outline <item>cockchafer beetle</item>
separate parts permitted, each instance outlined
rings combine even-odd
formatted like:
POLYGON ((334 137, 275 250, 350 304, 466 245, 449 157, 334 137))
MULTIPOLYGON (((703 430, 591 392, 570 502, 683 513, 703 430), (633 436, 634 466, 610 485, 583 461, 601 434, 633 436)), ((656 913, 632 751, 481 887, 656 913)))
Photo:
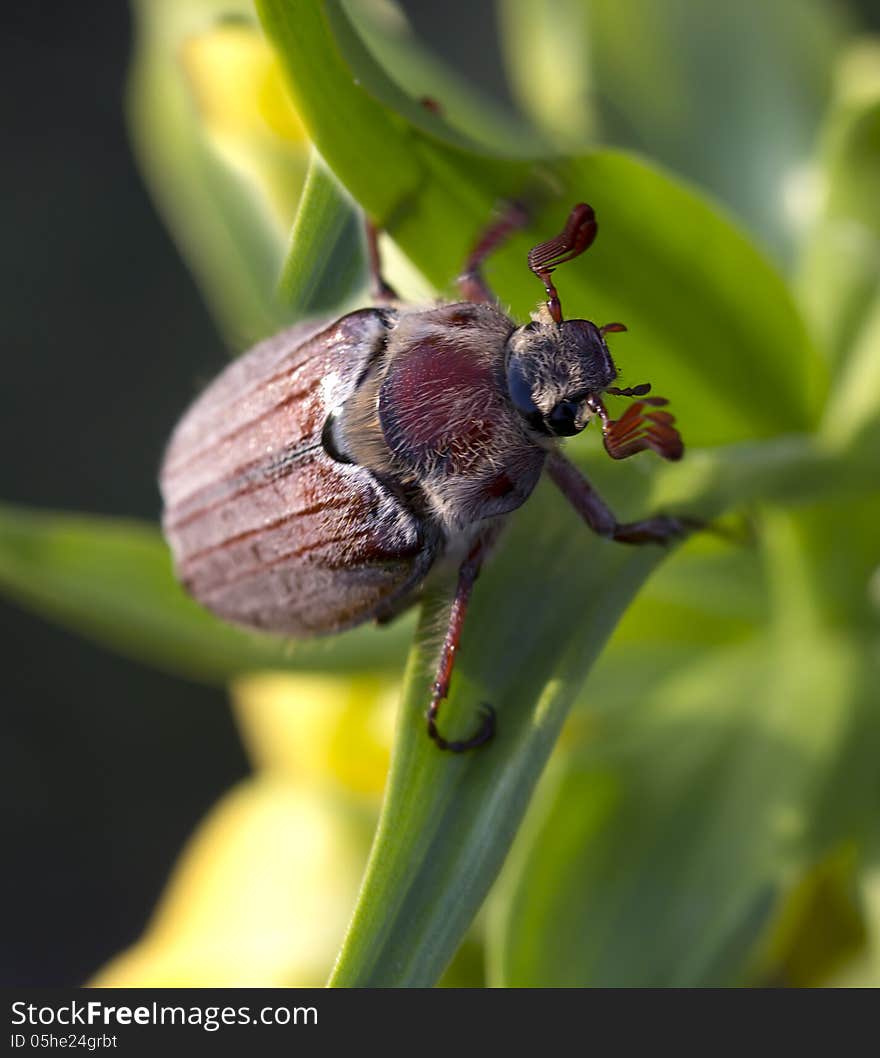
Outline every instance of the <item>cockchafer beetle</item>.
POLYGON ((502 311, 480 273, 485 258, 526 219, 522 207, 509 205, 477 240, 458 282, 463 300, 426 307, 403 306, 380 274, 375 230, 367 225, 375 305, 336 319, 300 323, 262 342, 227 368, 192 405, 173 433, 161 472, 165 529, 180 580, 199 602, 229 622, 280 635, 302 637, 339 632, 371 619, 385 622, 415 602, 428 575, 441 559, 458 563, 458 580, 427 713, 428 732, 439 748, 459 752, 484 744, 495 733, 495 710, 485 705, 480 727, 469 739, 450 741, 437 730, 438 709, 448 690, 471 590, 506 517, 528 499, 544 469, 595 533, 626 543, 664 542, 688 532, 686 521, 665 515, 621 524, 585 478, 560 452, 557 439, 576 434, 598 416, 607 454, 621 460, 649 448, 667 460, 679 460, 684 447, 663 398, 648 396, 650 384, 621 389, 605 336, 626 327, 565 318, 551 273, 589 248, 598 230, 594 210, 584 203, 574 206, 561 233, 528 252, 528 267, 544 284, 548 300, 520 327, 502 311), (608 416, 602 394, 637 398, 617 420, 608 416))

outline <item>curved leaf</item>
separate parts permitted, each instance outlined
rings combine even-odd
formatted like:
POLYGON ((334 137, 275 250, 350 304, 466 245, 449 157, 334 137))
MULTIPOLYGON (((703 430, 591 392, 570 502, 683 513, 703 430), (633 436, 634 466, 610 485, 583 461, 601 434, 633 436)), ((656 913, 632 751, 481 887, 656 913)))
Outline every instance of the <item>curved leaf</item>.
POLYGON ((362 240, 362 218, 360 212, 317 153, 313 150, 278 287, 278 296, 288 307, 294 320, 340 310, 355 290, 361 287, 366 264, 362 240))
POLYGON ((499 869, 574 696, 621 612, 664 554, 659 548, 630 549, 590 539, 574 514, 555 510, 547 517, 549 486, 543 486, 536 501, 516 523, 503 547, 480 578, 456 666, 451 695, 442 710, 442 728, 456 738, 475 725, 476 704, 486 701, 498 707, 498 732, 485 750, 457 757, 440 753, 426 735, 423 716, 429 696, 436 651, 435 628, 449 601, 441 592, 425 607, 409 667, 386 800, 356 914, 331 982, 335 986, 422 986, 433 984, 451 957, 499 869), (533 602, 527 610, 510 603, 511 585, 533 602), (563 595, 548 591, 548 585, 565 583, 563 595))
POLYGON ((673 0, 499 0, 500 25, 512 83, 527 112, 569 149, 582 149, 590 140, 641 151, 717 196, 742 219, 758 243, 772 249, 779 260, 791 260, 805 220, 794 204, 829 97, 834 58, 847 29, 845 13, 822 0, 742 0, 735 4, 716 4, 696 15, 692 6, 673 0))
MULTIPOLYGON (((876 548, 869 527, 876 524, 877 498, 764 519, 764 559, 773 607, 744 642, 705 646, 697 628, 689 650, 660 653, 660 663, 643 669, 644 644, 624 646, 600 664, 602 678, 587 684, 580 742, 568 754, 525 830, 493 902, 489 934, 492 983, 519 986, 719 986, 786 973, 784 951, 757 957, 780 902, 805 870, 832 849, 869 847, 876 831, 877 793, 874 763, 880 750, 880 723, 873 702, 880 671, 870 636, 880 629, 880 613, 865 614, 864 578, 876 564, 876 548)), ((808 972, 830 974, 841 951, 852 952, 852 928, 847 920, 841 937, 826 937, 824 960, 808 972)))
POLYGON ((880 296, 880 70, 880 42, 870 39, 857 43, 844 54, 839 65, 835 97, 822 137, 820 155, 824 169, 817 175, 819 208, 803 252, 797 286, 804 309, 838 366, 844 363, 870 313, 872 303, 880 296))
POLYGON ((450 144, 467 147, 478 144, 481 151, 494 151, 505 157, 530 156, 547 145, 536 131, 452 71, 412 34, 401 8, 384 0, 342 0, 341 9, 330 5, 326 9, 336 41, 346 62, 357 71, 359 82, 382 103, 404 115, 413 125, 450 144))
MULTIPOLYGON (((514 986, 717 986, 743 982, 754 949, 792 872, 803 865, 802 835, 807 831, 821 770, 835 760, 858 704, 851 698, 859 659, 843 645, 811 640, 798 675, 760 642, 708 653, 642 690, 643 700, 624 709, 618 691, 615 711, 603 716, 602 737, 568 760, 560 783, 512 864, 510 889, 501 891, 491 934, 493 983, 514 986)), ((871 683, 867 672, 855 684, 864 695, 871 683)))

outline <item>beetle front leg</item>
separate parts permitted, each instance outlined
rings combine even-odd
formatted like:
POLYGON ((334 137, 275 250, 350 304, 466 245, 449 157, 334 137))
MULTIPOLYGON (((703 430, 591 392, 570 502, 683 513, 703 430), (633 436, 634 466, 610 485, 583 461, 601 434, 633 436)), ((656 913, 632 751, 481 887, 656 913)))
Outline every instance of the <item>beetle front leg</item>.
POLYGON ((455 597, 451 608, 449 621, 432 690, 432 697, 426 714, 428 734, 440 749, 458 753, 480 746, 491 740, 495 732, 495 711, 489 704, 482 707, 484 714, 481 726, 475 734, 465 740, 449 741, 440 734, 437 727, 437 718, 441 702, 447 697, 457 652, 470 596, 484 557, 485 545, 480 540, 460 566, 455 597))
POLYGON ((457 281, 462 296, 466 301, 496 303, 497 299, 482 276, 481 268, 486 259, 507 240, 509 236, 526 225, 528 221, 528 213, 522 204, 515 202, 508 202, 501 213, 488 227, 473 248, 457 281))
POLYGON ((626 389, 611 387, 606 391, 623 396, 638 396, 642 398, 631 405, 618 420, 611 419, 601 399, 595 396, 589 398, 588 403, 592 410, 600 418, 604 448, 613 459, 622 460, 649 448, 666 460, 675 462, 683 458, 684 446, 680 435, 674 424, 676 418, 663 409, 668 403, 665 398, 645 395, 650 389, 650 384, 644 384, 626 389))
POLYGON ((611 510, 588 481, 574 465, 557 452, 547 456, 547 470, 551 478, 563 494, 596 534, 620 542, 635 544, 651 543, 668 544, 682 538, 699 525, 693 521, 667 516, 658 516, 634 522, 619 523, 611 510))

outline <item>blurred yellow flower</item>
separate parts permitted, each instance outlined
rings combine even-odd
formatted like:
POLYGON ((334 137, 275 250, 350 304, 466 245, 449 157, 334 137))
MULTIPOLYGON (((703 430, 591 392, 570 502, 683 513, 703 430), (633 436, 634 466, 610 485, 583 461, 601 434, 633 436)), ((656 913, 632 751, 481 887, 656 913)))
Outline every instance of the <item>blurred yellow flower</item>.
POLYGON ((151 192, 192 271, 236 352, 289 321, 289 314, 275 293, 309 164, 311 145, 285 87, 280 62, 261 32, 252 4, 245 0, 134 0, 136 33, 128 96, 128 108, 134 148, 151 192))
POLYGON ((223 162, 254 189, 256 201, 269 208, 274 221, 289 228, 292 223, 305 172, 309 138, 285 90, 279 61, 255 24, 220 23, 186 37, 180 46, 180 59, 198 114, 198 127, 223 162), (296 180, 291 180, 291 167, 303 169, 296 180))
POLYGON ((307 141, 307 134, 285 91, 282 72, 276 57, 256 27, 240 23, 218 25, 183 42, 182 58, 198 101, 203 122, 212 131, 228 135, 248 136, 261 135, 295 143, 307 141))
POLYGON ((229 792, 199 826, 183 852, 143 938, 99 972, 90 984, 111 987, 158 986, 303 986, 324 984, 343 937, 369 849, 389 760, 397 685, 374 677, 352 678, 268 673, 246 677, 234 685, 233 698, 246 745, 258 773, 229 792))
POLYGON ((344 679, 323 675, 268 673, 242 677, 232 686, 236 712, 247 750, 256 767, 306 784, 311 788, 329 786, 379 801, 388 769, 398 691, 398 683, 367 675, 344 679))

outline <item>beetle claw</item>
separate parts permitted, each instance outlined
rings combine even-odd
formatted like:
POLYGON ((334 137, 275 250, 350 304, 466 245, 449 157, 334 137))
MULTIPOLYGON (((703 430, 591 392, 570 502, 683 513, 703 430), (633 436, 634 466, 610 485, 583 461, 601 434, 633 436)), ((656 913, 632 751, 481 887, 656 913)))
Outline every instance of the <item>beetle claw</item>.
POLYGON ((464 740, 447 741, 439 732, 436 726, 436 719, 434 713, 429 709, 427 716, 428 733, 439 749, 457 753, 461 753, 480 746, 488 742, 494 737, 496 729, 496 711, 490 703, 481 703, 480 710, 482 717, 481 725, 474 735, 464 740))

